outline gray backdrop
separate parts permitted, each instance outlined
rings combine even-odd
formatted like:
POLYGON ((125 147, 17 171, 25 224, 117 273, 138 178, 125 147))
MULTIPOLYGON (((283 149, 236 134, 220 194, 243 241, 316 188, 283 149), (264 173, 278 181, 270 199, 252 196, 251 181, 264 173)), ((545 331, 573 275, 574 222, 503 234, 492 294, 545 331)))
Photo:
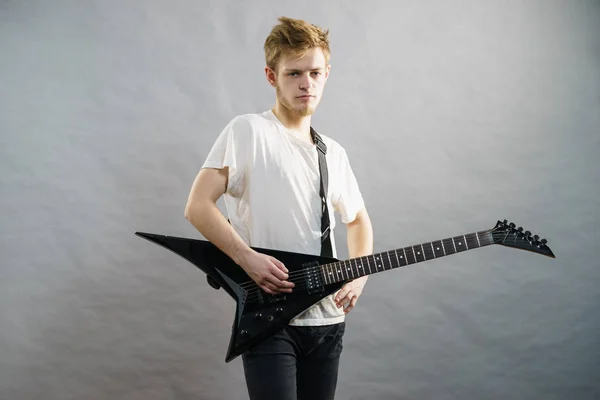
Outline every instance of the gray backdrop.
MULTIPOLYGON (((345 146, 363 192, 375 230, 375 251, 382 251, 488 228, 504 217, 548 239, 557 260, 497 245, 372 276, 355 310, 349 316, 339 381, 338 399, 591 399, 600 397, 600 278, 596 253, 599 241, 600 1, 432 1, 362 2, 116 1, 5 1, 0 2, 0 285, 0 399, 246 399, 241 361, 224 362, 235 305, 223 291, 213 291, 193 264, 132 234, 141 231, 202 238, 182 215, 191 184, 218 133, 235 114, 265 111, 274 104, 274 92, 264 79, 263 41, 279 15, 303 18, 331 30, 332 72, 313 125, 345 146)), ((347 258, 344 226, 336 232, 341 258, 347 258)))

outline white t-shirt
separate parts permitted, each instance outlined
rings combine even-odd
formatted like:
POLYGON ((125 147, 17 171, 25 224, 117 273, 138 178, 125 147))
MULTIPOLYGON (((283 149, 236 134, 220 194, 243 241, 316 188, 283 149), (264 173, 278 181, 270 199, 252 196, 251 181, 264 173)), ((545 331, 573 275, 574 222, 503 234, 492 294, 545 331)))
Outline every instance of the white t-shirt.
MULTIPOLYGON (((217 138, 202 168, 218 168, 229 167, 229 178, 224 200, 230 222, 245 243, 251 246, 309 254, 319 255, 321 250, 321 219, 320 176, 316 146, 300 139, 288 131, 271 110, 258 114, 246 114, 237 116, 230 121, 217 138)), ((363 199, 345 151, 339 143, 318 132, 327 147, 328 187, 327 197, 330 221, 333 257, 337 257, 334 234, 335 222, 334 211, 340 214, 342 222, 350 223, 364 206, 363 199)), ((334 294, 326 297, 290 321, 290 325, 327 325, 344 321, 345 315, 341 308, 337 308, 333 300, 334 294)))

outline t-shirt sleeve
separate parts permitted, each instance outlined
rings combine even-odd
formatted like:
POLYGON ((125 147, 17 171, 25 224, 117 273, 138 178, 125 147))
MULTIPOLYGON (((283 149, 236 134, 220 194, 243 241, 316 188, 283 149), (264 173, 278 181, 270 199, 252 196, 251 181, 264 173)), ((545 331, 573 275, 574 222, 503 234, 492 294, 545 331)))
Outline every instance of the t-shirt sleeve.
POLYGON ((238 116, 229 122, 219 135, 213 145, 202 167, 203 168, 212 168, 221 169, 228 166, 228 178, 227 193, 234 197, 239 197, 243 193, 245 185, 245 175, 248 162, 252 132, 252 127, 249 121, 245 117, 238 116))
POLYGON ((357 181, 349 162, 346 152, 342 148, 339 164, 339 192, 333 203, 334 209, 340 213, 342 222, 347 224, 351 222, 355 219, 357 214, 364 206, 364 201, 357 181))

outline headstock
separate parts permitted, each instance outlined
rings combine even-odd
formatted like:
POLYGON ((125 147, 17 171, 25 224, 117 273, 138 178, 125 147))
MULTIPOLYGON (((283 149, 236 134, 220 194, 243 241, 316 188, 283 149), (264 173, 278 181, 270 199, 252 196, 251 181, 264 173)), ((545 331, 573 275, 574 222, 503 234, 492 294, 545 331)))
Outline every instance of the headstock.
POLYGON ((512 222, 508 223, 506 219, 503 221, 498 221, 495 227, 491 231, 494 243, 506 246, 534 252, 540 254, 553 258, 556 258, 550 248, 546 245, 547 241, 546 239, 540 239, 538 235, 534 235, 529 231, 523 232, 523 227, 518 227, 512 222))

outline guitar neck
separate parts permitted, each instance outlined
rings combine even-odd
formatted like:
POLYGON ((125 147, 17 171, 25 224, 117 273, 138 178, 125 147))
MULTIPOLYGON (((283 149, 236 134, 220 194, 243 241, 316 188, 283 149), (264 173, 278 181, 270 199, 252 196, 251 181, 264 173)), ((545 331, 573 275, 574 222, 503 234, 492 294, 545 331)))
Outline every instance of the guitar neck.
POLYGON ((489 245, 494 244, 491 229, 467 234, 397 249, 322 265, 320 267, 324 284, 330 284, 360 277, 437 258, 489 245))

